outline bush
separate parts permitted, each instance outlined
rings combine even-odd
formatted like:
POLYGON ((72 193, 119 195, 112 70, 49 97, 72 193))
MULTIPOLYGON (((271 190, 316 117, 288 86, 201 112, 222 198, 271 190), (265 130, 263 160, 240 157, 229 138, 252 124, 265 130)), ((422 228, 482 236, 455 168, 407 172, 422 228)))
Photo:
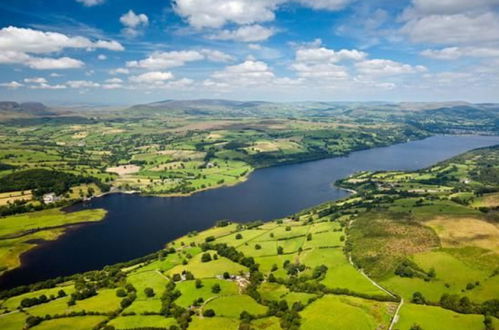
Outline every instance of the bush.
POLYGON ((144 292, 147 297, 151 297, 155 296, 154 290, 152 288, 148 287, 144 289, 144 292))
POLYGON ((200 279, 196 279, 195 284, 195 288, 198 289, 199 289, 203 287, 202 281, 200 279))
POLYGON ((239 240, 243 238, 243 237, 239 232, 237 235, 236 233, 235 239, 239 240))
POLYGON ((216 294, 220 293, 221 289, 220 285, 217 283, 213 285, 211 290, 213 294, 214 293, 216 294))
POLYGON ((204 311, 203 312, 203 316, 206 317, 214 317, 216 315, 214 310, 212 309, 208 309, 204 311))
POLYGON ((284 251, 283 252, 283 247, 282 246, 278 246, 277 251, 278 254, 281 255, 282 255, 284 251))
POLYGON ((261 245, 257 244, 256 243, 255 248, 256 250, 260 250, 261 249, 261 245))
POLYGON ((117 297, 121 297, 122 298, 127 296, 127 294, 125 290, 121 288, 120 288, 116 290, 116 295, 117 297))
POLYGON ((210 262, 212 260, 211 255, 208 253, 203 253, 202 258, 201 256, 201 260, 203 263, 210 262))

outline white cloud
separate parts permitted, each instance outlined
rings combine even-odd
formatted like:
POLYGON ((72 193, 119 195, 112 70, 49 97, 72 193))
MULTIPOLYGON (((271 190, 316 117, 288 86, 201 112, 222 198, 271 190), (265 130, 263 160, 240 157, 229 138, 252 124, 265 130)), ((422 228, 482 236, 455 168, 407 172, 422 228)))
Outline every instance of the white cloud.
POLYGON ((297 0, 299 3, 307 7, 318 10, 322 9, 327 10, 339 10, 344 8, 349 4, 353 2, 355 0, 297 0))
POLYGON ((363 75, 372 76, 388 76, 404 74, 408 74, 425 72, 427 69, 423 66, 414 66, 386 59, 373 59, 371 60, 367 60, 356 63, 355 65, 359 73, 363 75))
POLYGON ((274 12, 278 4, 282 3, 282 0, 174 0, 173 4, 175 12, 187 20, 190 25, 196 28, 218 28, 223 26, 228 23, 243 24, 250 24, 264 22, 273 21, 275 17, 274 12))
POLYGON ((345 60, 349 60, 358 61, 363 59, 368 55, 364 52, 360 51, 353 49, 354 50, 342 49, 337 51, 323 47, 314 47, 310 48, 301 48, 297 50, 296 55, 296 61, 301 62, 314 62, 312 63, 325 62, 336 63, 345 60))
POLYGON ((499 15, 492 12, 486 12, 478 15, 459 14, 449 15, 431 15, 411 20, 403 27, 402 32, 408 35, 413 42, 423 43, 444 44, 450 44, 454 45, 459 44, 476 44, 488 42, 499 42, 499 15))
POLYGON ((154 72, 149 72, 134 76, 129 77, 130 82, 141 84, 163 84, 165 81, 170 80, 174 78, 173 74, 171 72, 167 72, 153 71, 154 72))
POLYGON ((41 77, 34 77, 30 78, 25 78, 24 81, 26 83, 33 83, 40 84, 47 83, 47 80, 45 78, 41 77))
POLYGON ((273 72, 270 69, 267 64, 261 61, 257 61, 252 59, 248 59, 242 63, 231 66, 227 66, 224 70, 215 72, 211 75, 211 79, 205 83, 211 84, 216 83, 221 84, 246 86, 267 84, 271 83, 275 77, 273 72))
POLYGON ((128 61, 126 64, 127 67, 134 68, 139 68, 151 70, 165 69, 170 68, 183 66, 187 62, 202 60, 205 58, 204 55, 197 51, 172 51, 170 52, 154 52, 148 57, 142 60, 136 61, 128 61))
POLYGON ((0 51, 13 51, 37 54, 58 52, 66 48, 75 48, 90 49, 101 48, 115 51, 119 51, 124 49, 122 45, 115 41, 110 41, 98 40, 94 42, 84 37, 78 36, 74 37, 70 37, 61 33, 55 32, 46 32, 25 28, 21 28, 11 26, 0 29, 0 51))
POLYGON ((448 47, 441 49, 427 49, 421 52, 421 55, 431 58, 442 60, 454 60, 463 57, 499 57, 499 48, 460 47, 448 47))
POLYGON ((301 63, 295 63, 290 67, 297 72, 298 76, 305 78, 321 78, 340 79, 344 79, 348 77, 348 74, 346 70, 343 66, 336 65, 329 63, 317 63, 313 64, 301 63))
POLYGON ((173 5, 174 11, 186 20, 192 26, 199 29, 204 28, 219 28, 227 24, 232 23, 240 25, 245 25, 273 21, 275 18, 275 10, 281 5, 288 3, 298 3, 306 7, 318 10, 337 10, 342 9, 347 5, 356 0, 174 0, 173 5))
POLYGON ((109 70, 109 73, 113 75, 122 74, 126 75, 130 73, 129 69, 125 68, 119 68, 115 69, 109 70))
POLYGON ((100 86, 100 84, 92 81, 82 80, 73 80, 71 81, 67 81, 66 84, 68 86, 71 88, 77 88, 75 89, 84 88, 96 88, 100 86))
POLYGON ((80 68, 84 66, 84 63, 82 61, 67 57, 55 58, 46 58, 32 57, 25 63, 31 68, 41 70, 50 70, 65 69, 69 69, 80 68))
POLYGON ((146 27, 149 23, 148 17, 144 14, 136 14, 133 10, 129 10, 128 12, 124 14, 120 17, 120 21, 125 27, 123 31, 126 35, 134 37, 140 34, 140 28, 146 27))
POLYGON ((115 41, 106 41, 102 40, 92 41, 84 37, 70 37, 60 33, 54 32, 46 32, 25 28, 19 28, 11 26, 0 29, 0 63, 17 64, 21 64, 34 69, 46 70, 47 69, 64 69, 79 68, 84 66, 83 61, 68 57, 51 58, 34 56, 33 54, 45 54, 59 52, 67 48, 87 49, 87 50, 99 48, 118 51, 124 49, 122 45, 115 41))
POLYGON ((107 84, 103 84, 102 87, 104 89, 112 90, 115 89, 120 89, 125 87, 121 84, 115 83, 109 83, 107 84))
POLYGON ((104 81, 107 83, 116 84, 123 83, 123 80, 119 78, 111 78, 104 81))
POLYGON ((106 1, 104 0, 75 0, 80 3, 81 3, 85 6, 90 7, 102 4, 106 1))
POLYGON ((55 73, 50 73, 50 77, 61 77, 64 75, 57 73, 53 72, 55 73))
POLYGON ((12 82, 0 83, 1 88, 2 87, 3 87, 11 89, 16 89, 24 86, 23 84, 16 81, 10 81, 12 82))
POLYGON ((256 24, 254 25, 249 25, 240 27, 234 30, 229 30, 225 29, 215 34, 209 36, 210 39, 221 40, 232 40, 242 42, 258 42, 266 40, 276 33, 273 28, 269 28, 256 24))
POLYGON ((317 39, 314 43, 308 44, 297 49, 294 62, 290 67, 296 72, 299 77, 306 78, 324 78, 337 80, 338 79, 345 79, 349 77, 346 67, 338 65, 339 62, 348 61, 360 61, 367 57, 367 54, 361 51, 355 50, 342 49, 338 51, 324 47, 321 47, 321 41, 317 39))
POLYGON ((230 62, 234 60, 234 57, 221 51, 210 49, 202 49, 201 52, 208 60, 215 62, 230 62))
POLYGON ((106 60, 107 58, 107 56, 103 54, 99 54, 97 57, 98 60, 106 60))
POLYGON ((38 89, 49 90, 53 90, 66 89, 67 87, 66 85, 60 84, 51 85, 46 83, 44 83, 37 85, 32 85, 28 87, 31 89, 38 89))
POLYGON ((419 14, 430 15, 434 14, 441 15, 450 15, 464 12, 465 11, 473 11, 478 9, 487 8, 495 5, 499 5, 499 0, 472 0, 474 1, 466 0, 437 0, 439 1, 431 0, 412 0, 412 7, 404 14, 411 15, 415 12, 419 14))

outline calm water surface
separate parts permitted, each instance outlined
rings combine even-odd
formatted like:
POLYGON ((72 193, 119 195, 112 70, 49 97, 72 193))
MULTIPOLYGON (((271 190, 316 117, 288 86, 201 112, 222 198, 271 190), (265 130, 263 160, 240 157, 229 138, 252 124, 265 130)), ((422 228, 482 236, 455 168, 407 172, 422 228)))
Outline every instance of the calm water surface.
POLYGON ((109 211, 104 221, 70 230, 58 240, 45 243, 40 247, 23 254, 23 266, 0 277, 0 288, 8 288, 51 278, 100 268, 105 265, 128 260, 148 254, 161 248, 169 241, 194 230, 203 230, 213 225, 216 220, 227 219, 235 221, 268 220, 289 215, 299 210, 327 201, 345 197, 348 193, 332 186, 332 182, 361 170, 414 170, 423 168, 471 149, 498 144, 499 137, 467 136, 438 136, 423 140, 352 153, 349 157, 334 158, 258 170, 253 173, 247 181, 236 186, 202 192, 189 197, 160 198, 121 194, 113 194, 71 207, 71 210, 103 208, 109 211))

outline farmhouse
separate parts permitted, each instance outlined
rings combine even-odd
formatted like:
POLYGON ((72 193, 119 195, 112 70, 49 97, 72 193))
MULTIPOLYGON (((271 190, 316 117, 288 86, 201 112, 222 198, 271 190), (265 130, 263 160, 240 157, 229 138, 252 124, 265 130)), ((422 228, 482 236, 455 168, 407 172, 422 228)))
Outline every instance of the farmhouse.
POLYGON ((53 193, 48 193, 43 195, 43 202, 46 204, 48 204, 56 202, 60 200, 62 198, 53 193))

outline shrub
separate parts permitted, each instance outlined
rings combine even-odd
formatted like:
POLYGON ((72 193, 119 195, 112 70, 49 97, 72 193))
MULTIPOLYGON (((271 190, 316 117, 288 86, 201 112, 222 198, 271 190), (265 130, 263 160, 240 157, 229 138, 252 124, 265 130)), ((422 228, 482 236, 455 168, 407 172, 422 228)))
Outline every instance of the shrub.
POLYGON ((243 238, 243 237, 239 232, 237 235, 236 233, 235 239, 239 240, 243 238))
POLYGON ((213 294, 214 293, 216 294, 219 293, 221 290, 221 288, 219 284, 217 283, 213 285, 211 290, 213 294))
POLYGON ((203 253, 202 258, 201 256, 201 260, 204 264, 206 262, 210 262, 212 259, 210 254, 208 253, 203 253))
POLYGON ((151 297, 155 296, 154 290, 152 288, 148 287, 144 289, 144 292, 147 297, 151 297))
POLYGON ((212 309, 208 309, 204 311, 203 312, 203 316, 206 317, 214 317, 216 315, 214 310, 212 309))

